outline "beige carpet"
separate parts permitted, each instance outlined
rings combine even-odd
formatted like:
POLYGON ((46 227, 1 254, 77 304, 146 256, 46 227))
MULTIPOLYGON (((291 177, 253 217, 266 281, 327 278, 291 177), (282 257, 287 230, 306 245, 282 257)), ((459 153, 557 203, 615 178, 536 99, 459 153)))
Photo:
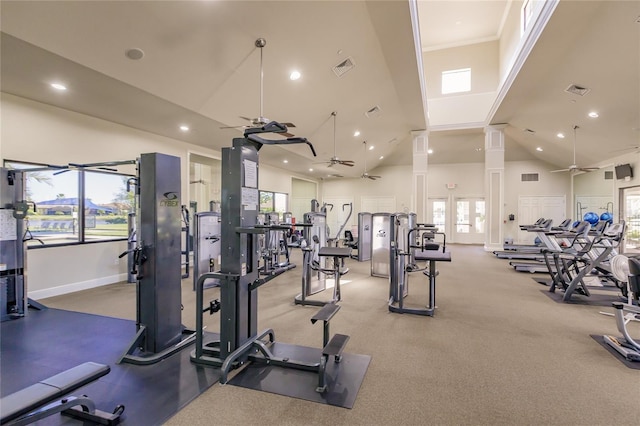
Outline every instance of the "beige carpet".
MULTIPOLYGON (((332 332, 351 335, 346 352, 372 355, 372 361, 353 409, 344 409, 231 386, 215 385, 170 420, 169 425, 229 425, 252 424, 287 425, 499 425, 640 425, 640 371, 629 369, 594 341, 589 334, 617 334, 613 318, 598 313, 607 308, 556 303, 541 292, 546 288, 531 280, 532 275, 513 271, 507 261, 498 259, 478 246, 451 246, 453 262, 440 264, 436 300, 438 308, 434 318, 389 313, 387 309, 388 288, 387 279, 369 277, 369 262, 349 261, 350 273, 343 277, 341 310, 331 322, 332 332)), ((308 320, 318 308, 293 306, 293 298, 300 290, 301 266, 259 288, 259 329, 274 328, 278 342, 320 347, 322 339, 322 327, 308 320)), ((135 285, 116 284, 78 293, 41 300, 47 306, 124 318, 135 319, 135 285)), ((419 273, 411 279, 408 304, 426 304, 426 278, 419 273)), ((193 328, 195 321, 192 281, 186 279, 183 283, 184 324, 193 328)), ((204 317, 209 331, 217 331, 216 315, 204 317)), ((216 290, 211 290, 204 297, 217 298, 216 290)), ((299 253, 295 253, 294 261, 300 265, 299 253)))

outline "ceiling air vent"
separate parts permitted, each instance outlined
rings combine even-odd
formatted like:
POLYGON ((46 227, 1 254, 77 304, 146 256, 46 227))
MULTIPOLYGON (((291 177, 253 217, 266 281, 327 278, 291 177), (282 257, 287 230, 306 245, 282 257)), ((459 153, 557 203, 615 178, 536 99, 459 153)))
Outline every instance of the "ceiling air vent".
POLYGON ((351 57, 348 57, 343 61, 332 68, 334 73, 339 77, 341 77, 349 71, 355 67, 355 63, 351 57))
POLYGON ((528 173, 524 174, 521 174, 521 181, 524 182, 530 182, 539 181, 539 174, 537 173, 528 173))
POLYGON ((372 108, 364 113, 364 115, 368 118, 376 118, 380 116, 381 115, 381 111, 380 107, 376 105, 372 108))
POLYGON ((613 180, 613 171, 605 171, 604 174, 604 179, 607 180, 613 180))
POLYGON ((571 85, 565 89, 565 92, 573 94, 580 96, 583 96, 587 94, 590 90, 589 88, 584 87, 574 84, 571 85))

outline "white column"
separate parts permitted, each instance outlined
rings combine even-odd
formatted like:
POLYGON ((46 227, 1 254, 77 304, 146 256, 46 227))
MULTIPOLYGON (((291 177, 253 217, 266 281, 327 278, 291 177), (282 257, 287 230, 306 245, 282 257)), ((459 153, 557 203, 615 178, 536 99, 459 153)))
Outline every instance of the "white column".
POLYGON ((428 187, 427 182, 428 156, 428 131, 412 131, 413 166, 412 171, 412 212, 416 213, 418 223, 425 223, 427 219, 428 187))
POLYGON ((504 129, 507 125, 499 125, 485 127, 485 207, 486 223, 485 243, 484 247, 486 251, 501 250, 503 247, 503 233, 504 205, 504 154, 505 150, 504 137, 504 129))

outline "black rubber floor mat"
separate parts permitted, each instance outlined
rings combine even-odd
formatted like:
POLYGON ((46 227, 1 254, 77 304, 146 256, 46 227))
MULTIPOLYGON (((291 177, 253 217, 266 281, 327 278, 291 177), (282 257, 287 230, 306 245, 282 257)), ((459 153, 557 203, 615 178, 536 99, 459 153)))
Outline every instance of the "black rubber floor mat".
MULTIPOLYGON (((619 353, 605 342, 602 335, 589 335, 591 337, 615 357, 617 359, 627 367, 633 369, 640 370, 640 362, 629 361, 625 358, 619 353)), ((612 334, 617 337, 617 332, 612 334)))
MULTIPOLYGON (((48 377, 87 361, 92 361, 109 365, 112 371, 98 380, 74 391, 73 395, 85 394, 93 399, 98 409, 110 412, 119 404, 126 406, 121 424, 130 425, 160 425, 220 379, 219 369, 203 368, 191 363, 189 357, 193 344, 157 364, 142 366, 116 363, 129 345, 136 332, 136 322, 113 318, 54 309, 30 312, 26 317, 1 323, 0 362, 1 385, 0 393, 3 397, 48 377)), ((56 414, 38 424, 83 424, 78 421, 56 414)))
POLYGON ((591 296, 585 296, 575 292, 572 294, 571 299, 567 302, 563 301, 564 292, 561 290, 556 290, 556 292, 552 293, 547 290, 542 290, 542 292, 552 300, 559 303, 576 304, 581 305, 602 306, 611 307, 612 303, 616 301, 621 301, 620 294, 612 291, 604 291, 601 293, 590 289, 591 296))
MULTIPOLYGON (((315 392, 318 384, 318 375, 311 372, 273 366, 257 364, 250 364, 229 381, 229 384, 250 389, 263 391, 325 404, 347 408, 352 408, 372 357, 365 355, 343 353, 341 363, 335 364, 331 356, 327 368, 327 389, 324 393, 315 392)), ((275 342, 271 349, 275 356, 306 362, 319 362, 321 357, 321 349, 286 344, 275 342)))

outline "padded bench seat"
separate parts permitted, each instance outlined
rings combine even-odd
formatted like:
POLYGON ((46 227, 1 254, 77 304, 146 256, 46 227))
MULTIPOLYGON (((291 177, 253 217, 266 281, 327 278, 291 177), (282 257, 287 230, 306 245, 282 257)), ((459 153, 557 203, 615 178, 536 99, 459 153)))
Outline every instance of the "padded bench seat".
POLYGON ((91 382, 109 373, 111 368, 106 365, 90 362, 86 362, 63 372, 50 377, 30 386, 0 399, 0 403, 1 423, 3 424, 19 417, 49 402, 59 398, 86 384, 91 382))
POLYGON ((351 336, 340 334, 335 334, 325 347, 323 349, 323 355, 334 356, 340 356, 350 337, 351 336))

